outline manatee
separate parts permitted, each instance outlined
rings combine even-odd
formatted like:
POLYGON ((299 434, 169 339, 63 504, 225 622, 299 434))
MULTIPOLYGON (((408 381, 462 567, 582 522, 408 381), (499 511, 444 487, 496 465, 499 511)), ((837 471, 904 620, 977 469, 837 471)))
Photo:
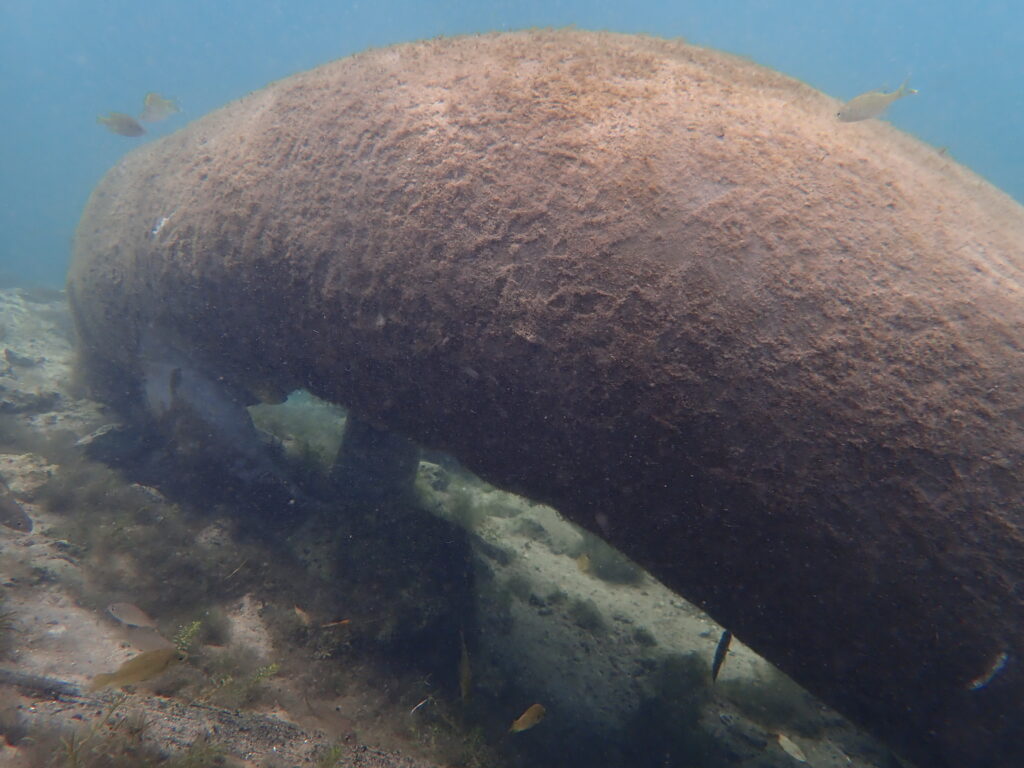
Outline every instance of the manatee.
POLYGON ((348 407, 369 424, 455 455, 485 479, 554 506, 625 552, 811 690, 910 758, 930 767, 1024 765, 1024 355, 1024 209, 943 154, 879 121, 836 122, 838 102, 795 80, 732 56, 671 40, 570 30, 519 32, 434 40, 371 50, 279 81, 131 153, 99 182, 80 220, 68 285, 79 338, 80 371, 97 396, 129 412, 146 399, 145 357, 154 344, 244 399, 299 388, 348 407))

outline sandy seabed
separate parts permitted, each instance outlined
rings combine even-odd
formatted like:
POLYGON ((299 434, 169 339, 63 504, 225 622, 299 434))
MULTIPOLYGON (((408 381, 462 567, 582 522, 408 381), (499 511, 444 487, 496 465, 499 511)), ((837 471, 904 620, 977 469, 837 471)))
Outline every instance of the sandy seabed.
MULTIPOLYGON (((164 676, 119 691, 88 692, 88 682, 147 648, 145 634, 119 624, 104 610, 109 570, 138 568, 130 552, 105 557, 103 578, 66 510, 50 510, 46 490, 67 468, 43 455, 58 442, 69 461, 121 425, 100 405, 75 397, 70 388, 72 355, 64 297, 60 293, 11 290, 0 293, 0 317, 7 360, 0 372, 0 473, 8 494, 31 520, 31 531, 11 519, 0 526, 0 586, 7 625, 0 661, 0 766, 71 765, 68 743, 80 745, 83 765, 103 765, 102 749, 134 749, 161 764, 193 755, 196 765, 304 766, 309 765, 395 766, 541 764, 528 741, 586 740, 589 733, 624 733, 646 707, 665 708, 664 674, 679 659, 699 671, 701 694, 690 728, 713 747, 714 765, 787 766, 805 761, 820 768, 888 766, 893 758, 882 747, 787 680, 736 640, 715 684, 706 671, 723 629, 698 610, 549 509, 484 485, 470 476, 427 461, 421 463, 417 488, 423 510, 468 532, 476 627, 469 629, 476 711, 457 701, 455 640, 448 683, 381 673, 381 659, 360 663, 351 648, 345 660, 347 683, 336 695, 312 694, 309 679, 324 675, 337 660, 316 657, 328 642, 313 636, 330 617, 322 606, 303 617, 293 609, 303 601, 252 579, 245 588, 197 597, 196 605, 216 605, 221 640, 195 642, 187 662, 164 676), (238 680, 211 672, 228 650, 244 654, 251 670, 267 671, 234 707, 222 697, 238 680), (534 700, 547 704, 547 719, 510 748, 501 727, 534 700), (282 616, 288 616, 290 634, 280 632, 282 616)), ((195 530, 193 552, 222 552, 218 583, 230 584, 248 560, 268 553, 233 540, 237 511, 217 509, 195 530)), ((161 509, 172 509, 160 490, 123 479, 124 490, 161 509)), ((328 553, 302 545, 308 571, 323 571, 328 553)), ((128 576, 116 598, 147 603, 138 586, 128 576)), ((156 615, 160 631, 169 637, 187 625, 187 621, 156 615)), ((297 542, 323 540, 323 529, 310 524, 292 534, 297 542)), ((667 753, 657 759, 674 766, 687 756, 667 753)), ((187 591, 186 581, 167 588, 187 591)))

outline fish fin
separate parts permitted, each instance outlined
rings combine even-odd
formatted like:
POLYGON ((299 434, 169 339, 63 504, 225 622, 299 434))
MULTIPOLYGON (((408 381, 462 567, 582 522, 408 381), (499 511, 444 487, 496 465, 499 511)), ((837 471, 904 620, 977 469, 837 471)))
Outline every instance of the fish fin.
POLYGON ((909 88, 909 84, 910 76, 908 75, 898 88, 896 93, 902 96, 917 94, 918 90, 917 89, 909 88))
POLYGON ((97 691, 111 686, 115 678, 115 674, 111 673, 102 673, 95 676, 87 688, 88 691, 97 691))

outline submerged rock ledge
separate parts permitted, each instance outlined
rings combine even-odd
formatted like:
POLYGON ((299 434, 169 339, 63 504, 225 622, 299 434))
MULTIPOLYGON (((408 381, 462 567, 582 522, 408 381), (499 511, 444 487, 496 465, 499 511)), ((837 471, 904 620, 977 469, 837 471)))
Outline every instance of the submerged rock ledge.
POLYGON ((144 359, 171 352, 238 394, 302 388, 423 444, 451 451, 484 478, 548 503, 603 536, 807 687, 914 759, 931 766, 1010 766, 1024 762, 1024 510, 1024 209, 951 160, 880 122, 838 123, 835 101, 791 79, 737 58, 673 41, 583 31, 531 31, 430 41, 374 50, 277 82, 127 156, 96 188, 80 224, 69 285, 84 371, 101 397, 129 410, 142 401, 144 359))

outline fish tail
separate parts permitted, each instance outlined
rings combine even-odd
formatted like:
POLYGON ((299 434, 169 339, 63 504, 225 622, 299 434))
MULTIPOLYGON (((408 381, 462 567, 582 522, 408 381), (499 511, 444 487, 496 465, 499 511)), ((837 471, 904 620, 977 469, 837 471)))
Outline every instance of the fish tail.
POLYGON ((903 96, 917 94, 918 90, 917 89, 909 88, 909 83, 910 77, 909 74, 897 90, 897 94, 902 97, 903 96))
POLYGON ((88 691, 97 691, 111 686, 115 678, 114 673, 102 673, 95 676, 87 688, 88 691))

